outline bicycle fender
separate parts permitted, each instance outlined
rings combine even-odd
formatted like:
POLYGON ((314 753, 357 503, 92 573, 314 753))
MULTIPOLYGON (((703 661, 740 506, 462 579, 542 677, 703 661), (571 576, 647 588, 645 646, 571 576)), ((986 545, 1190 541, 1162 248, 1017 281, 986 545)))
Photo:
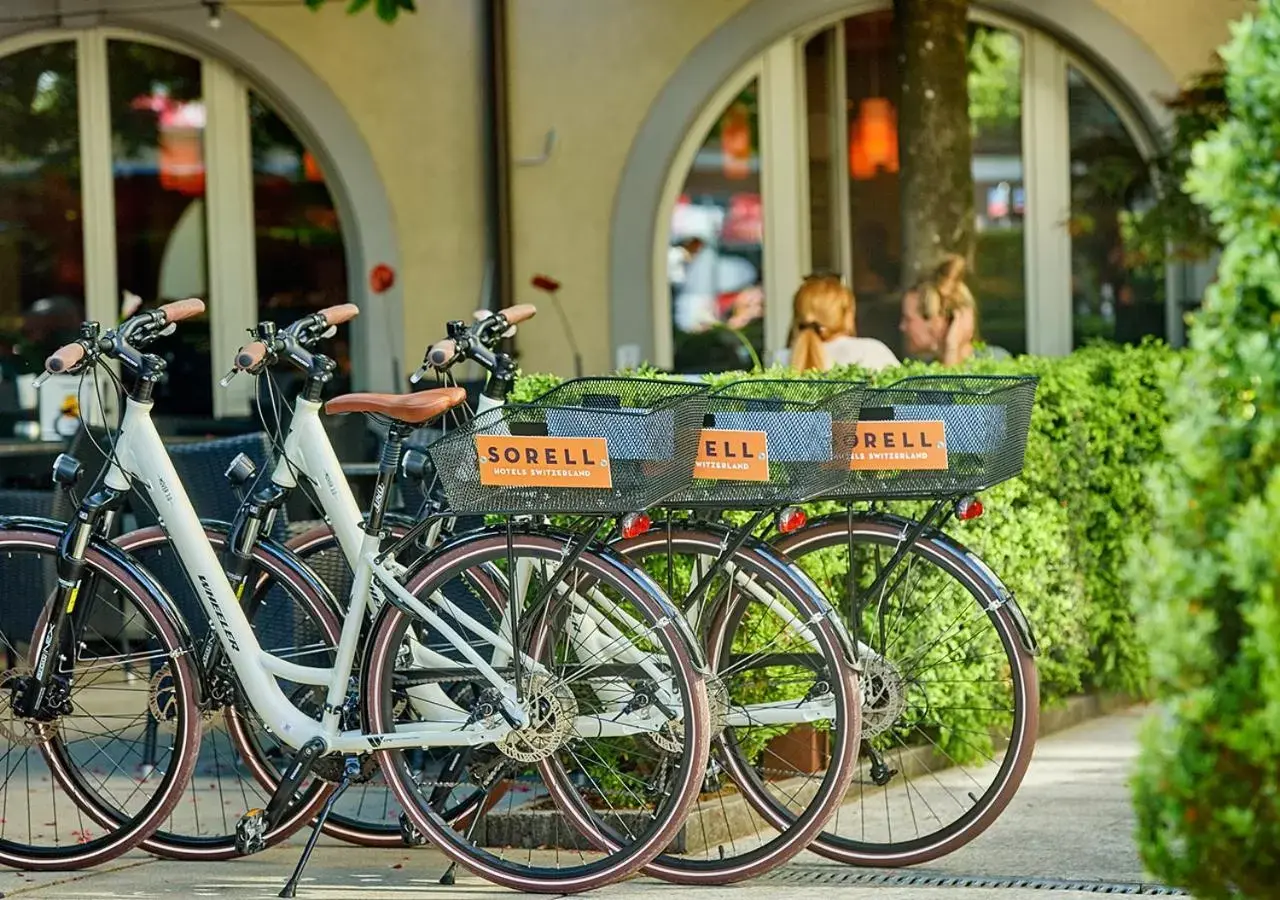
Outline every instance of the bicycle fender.
MULTIPOLYGON (((999 598, 997 606, 1007 610, 1017 632, 1022 649, 1033 657, 1039 655, 1040 648, 1032 627, 1014 594, 984 560, 962 543, 944 532, 931 528, 921 534, 940 546, 973 574, 999 598)), ((905 534, 917 523, 910 519, 887 513, 854 514, 853 524, 867 523, 891 529, 899 534, 905 534)), ((809 522, 804 528, 775 542, 783 553, 790 542, 808 530, 832 524, 846 526, 850 520, 847 513, 834 513, 809 522)))
MULTIPOLYGON (((167 622, 177 634, 186 652, 194 652, 194 643, 188 624, 165 588, 131 555, 112 542, 93 536, 87 547, 99 554, 121 569, 141 586, 155 600, 167 622)), ((35 531, 59 538, 66 532, 67 523, 46 518, 20 517, 0 517, 0 531, 19 530, 35 531)))
MULTIPOLYGON (((319 597, 321 601, 340 623, 345 615, 327 584, 299 557, 282 543, 266 535, 259 535, 254 545, 277 566, 302 582, 319 597)), ((113 543, 127 554, 159 538, 168 539, 167 533, 159 526, 152 526, 122 535, 113 543)), ((230 523, 201 519, 201 525, 205 530, 225 534, 229 533, 230 523)))

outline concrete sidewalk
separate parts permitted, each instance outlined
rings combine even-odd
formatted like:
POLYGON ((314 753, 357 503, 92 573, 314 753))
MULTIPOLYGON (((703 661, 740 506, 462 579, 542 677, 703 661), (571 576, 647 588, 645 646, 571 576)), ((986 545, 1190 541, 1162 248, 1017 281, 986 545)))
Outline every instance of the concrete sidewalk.
MULTIPOLYGON (((681 888, 642 878, 597 893, 607 900, 694 897, 704 900, 807 900, 817 891, 838 891, 841 900, 1020 900, 1047 896, 1043 888, 957 886, 951 879, 988 881, 1036 879, 1093 885, 1095 891, 1073 890, 1065 883, 1050 892, 1055 898, 1082 900, 1113 884, 1108 893, 1136 893, 1145 880, 1132 840, 1133 820, 1127 781, 1141 711, 1134 710, 1103 718, 1041 740, 1033 763, 1016 799, 994 827, 962 851, 922 869, 894 872, 849 869, 806 853, 782 869, 748 884, 723 888, 681 888), (893 883, 919 879, 926 884, 893 883)), ((87 899, 233 896, 239 900, 275 897, 296 861, 303 839, 297 836, 288 846, 234 862, 202 864, 163 862, 138 853, 91 872, 38 875, 0 871, 0 890, 8 897, 87 899)), ((512 895, 459 872, 458 884, 446 888, 437 883, 446 863, 432 850, 371 851, 322 840, 298 896, 307 900, 340 900, 367 898, 480 898, 512 895)))

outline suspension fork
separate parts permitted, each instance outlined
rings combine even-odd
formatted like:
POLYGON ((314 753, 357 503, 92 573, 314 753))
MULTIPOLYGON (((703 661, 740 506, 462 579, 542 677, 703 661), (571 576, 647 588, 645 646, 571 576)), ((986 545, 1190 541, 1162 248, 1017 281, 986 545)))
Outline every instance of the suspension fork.
POLYGON ((95 536, 109 529, 116 513, 124 502, 126 492, 105 486, 84 500, 57 544, 56 582, 45 632, 33 662, 33 673, 26 686, 12 697, 12 706, 19 716, 34 717, 39 715, 48 697, 57 663, 66 658, 68 643, 72 660, 76 650, 74 639, 79 622, 86 621, 96 596, 96 587, 92 578, 85 580, 85 554, 95 536))

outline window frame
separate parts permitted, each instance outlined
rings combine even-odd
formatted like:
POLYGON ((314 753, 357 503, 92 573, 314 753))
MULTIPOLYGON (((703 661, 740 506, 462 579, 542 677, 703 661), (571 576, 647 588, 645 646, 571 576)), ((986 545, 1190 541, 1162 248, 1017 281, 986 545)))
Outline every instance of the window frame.
MULTIPOLYGON (((808 137, 803 44, 848 18, 892 8, 881 0, 863 0, 810 23, 779 40, 738 70, 704 107, 669 167, 654 238, 654 364, 667 369, 673 365, 671 313, 665 263, 673 207, 698 147, 730 101, 753 76, 759 78, 762 200, 764 215, 765 360, 784 348, 789 324, 789 299, 804 272, 812 270, 808 218, 808 137)), ((973 8, 969 20, 1010 32, 1022 41, 1022 159, 1026 200, 1024 235, 1027 347, 1030 354, 1063 355, 1072 352, 1071 239, 1067 227, 1071 194, 1068 89, 1068 67, 1075 67, 1115 112, 1140 153, 1150 162, 1161 142, 1124 93, 1097 66, 1044 29, 988 9, 973 8)), ((833 223, 840 233, 844 279, 852 278, 851 223, 847 213, 833 223)), ((1166 340, 1178 344, 1182 334, 1173 290, 1167 291, 1166 340)), ((845 50, 843 40, 837 38, 833 69, 840 72, 845 50)), ((837 207, 847 209, 848 178, 837 183, 845 199, 837 207)), ((1179 274, 1171 263, 1165 279, 1172 285, 1179 274)), ((837 79, 841 88, 831 93, 844 96, 843 79, 837 79)))

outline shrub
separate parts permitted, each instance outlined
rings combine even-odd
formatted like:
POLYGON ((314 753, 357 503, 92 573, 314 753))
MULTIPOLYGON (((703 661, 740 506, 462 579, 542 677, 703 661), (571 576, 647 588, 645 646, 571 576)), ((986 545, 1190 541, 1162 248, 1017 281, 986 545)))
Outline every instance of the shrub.
POLYGON ((1191 349, 1168 389, 1171 422, 1164 437, 1169 459, 1152 473, 1151 488, 1157 512, 1154 530, 1130 566, 1142 635, 1147 643, 1162 712, 1145 728, 1135 787, 1141 851, 1148 866, 1162 878, 1187 887, 1202 897, 1274 897, 1280 877, 1280 546, 1280 297, 1280 217, 1275 213, 1280 154, 1280 1, 1261 0, 1255 14, 1233 28, 1233 38, 1224 52, 1230 119, 1195 150, 1187 187, 1210 214, 1225 245, 1218 277, 1190 331, 1191 349))
MULTIPOLYGON (((1154 341, 1139 347, 1094 346, 1064 358, 1021 357, 1013 360, 972 362, 965 370, 981 374, 1037 374, 1041 380, 1029 436, 1024 475, 985 492, 986 515, 976 521, 952 525, 950 531, 980 554, 1014 591, 1032 623, 1043 650, 1039 663, 1043 699, 1048 704, 1084 690, 1142 691, 1146 684, 1146 657, 1135 642, 1128 588, 1120 579, 1130 548, 1129 537, 1148 530, 1153 515, 1141 483, 1143 468, 1161 453, 1159 434, 1166 421, 1159 372, 1175 354, 1154 341)), ((749 374, 738 372, 706 376, 714 385, 747 377, 867 378, 856 368, 800 377, 784 368, 749 374)), ((530 375, 521 381, 511 399, 530 400, 559 381, 552 375, 530 375)), ((908 375, 939 371, 921 364, 911 364, 874 376, 877 383, 887 383, 908 375)), ((921 503, 893 503, 885 507, 909 515, 921 513, 921 503)), ((652 369, 631 374, 664 378, 652 369)))

